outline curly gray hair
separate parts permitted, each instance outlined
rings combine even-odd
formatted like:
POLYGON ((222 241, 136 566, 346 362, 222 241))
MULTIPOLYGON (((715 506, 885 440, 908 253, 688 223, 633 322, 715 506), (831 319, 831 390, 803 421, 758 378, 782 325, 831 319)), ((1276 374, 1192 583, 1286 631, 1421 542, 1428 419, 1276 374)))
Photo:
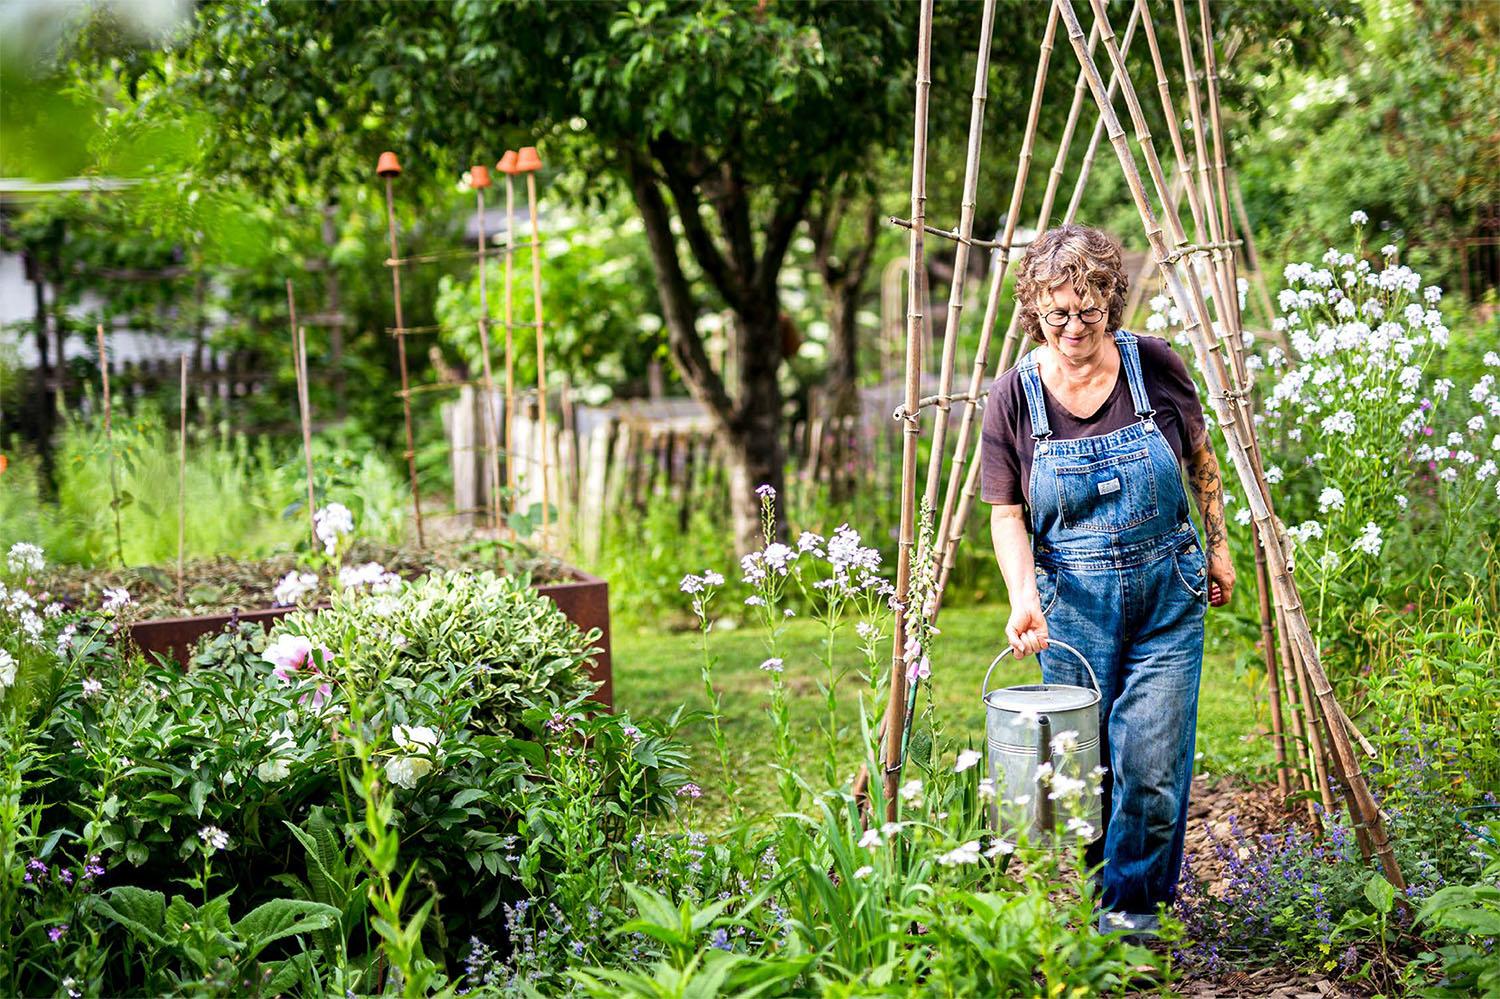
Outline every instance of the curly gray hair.
POLYGON ((1115 238, 1098 229, 1070 223, 1047 231, 1030 244, 1020 262, 1016 278, 1015 297, 1020 309, 1020 327, 1036 343, 1045 343, 1037 307, 1038 297, 1065 282, 1079 295, 1107 311, 1108 331, 1117 330, 1122 320, 1128 283, 1123 267, 1121 246, 1115 238))

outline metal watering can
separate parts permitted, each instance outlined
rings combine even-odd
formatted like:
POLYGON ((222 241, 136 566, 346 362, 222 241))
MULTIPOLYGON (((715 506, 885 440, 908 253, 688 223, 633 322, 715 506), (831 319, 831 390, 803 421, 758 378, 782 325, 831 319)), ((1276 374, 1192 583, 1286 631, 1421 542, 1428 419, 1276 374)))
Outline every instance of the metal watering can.
MULTIPOLYGON (((1039 778, 1038 765, 1050 762, 1053 772, 1081 780, 1100 763, 1099 722, 1100 687, 1093 669, 1084 656, 1065 642, 1049 638, 1049 645, 1064 649, 1082 662, 1093 684, 1094 690, 1065 684, 1029 684, 989 690, 988 681, 1000 660, 1011 653, 1008 649, 995 658, 985 675, 980 695, 986 709, 986 737, 988 772, 1000 802, 1004 802, 1011 816, 1021 809, 1019 828, 1028 829, 1034 838, 1052 838, 1057 821, 1056 802, 1048 798, 1050 787, 1039 778), (1067 731, 1077 732, 1076 748, 1067 753, 1054 752, 1052 743, 1056 734, 1067 731), (1014 805, 1014 798, 1030 796, 1023 807, 1014 805)), ((1085 790, 1083 818, 1101 832, 1102 798, 1085 790)), ((991 824, 1000 831, 999 803, 991 808, 991 824)), ((1009 828, 1017 828, 1014 822, 1006 821, 1009 828)))

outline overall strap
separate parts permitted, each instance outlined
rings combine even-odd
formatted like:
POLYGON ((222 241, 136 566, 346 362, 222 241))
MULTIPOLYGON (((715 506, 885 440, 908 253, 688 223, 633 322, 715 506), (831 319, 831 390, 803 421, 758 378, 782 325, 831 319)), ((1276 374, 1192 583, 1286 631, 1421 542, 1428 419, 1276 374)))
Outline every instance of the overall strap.
POLYGON ((1144 383, 1136 337, 1127 331, 1123 329, 1116 331, 1114 338, 1119 348, 1136 414, 1143 420, 1151 418, 1154 414, 1144 383))
POLYGON ((1043 392, 1036 356, 1036 349, 1032 349, 1019 365, 1019 376, 1027 403, 1031 421, 1034 440, 1044 440, 1050 438, 1053 433, 1045 412, 1043 392))

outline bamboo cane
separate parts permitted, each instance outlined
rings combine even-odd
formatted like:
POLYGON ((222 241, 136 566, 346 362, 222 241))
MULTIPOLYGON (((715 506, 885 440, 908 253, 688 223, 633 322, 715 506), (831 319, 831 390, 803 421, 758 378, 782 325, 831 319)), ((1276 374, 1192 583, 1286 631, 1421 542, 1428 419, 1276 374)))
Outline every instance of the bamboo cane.
MULTIPOLYGON (((963 478, 965 459, 970 449, 969 441, 973 433, 979 407, 971 401, 977 399, 988 369, 988 350, 994 328, 1000 294, 1009 264, 1016 226, 1033 156, 1033 144, 1040 116, 1049 64, 1054 45, 1057 17, 1055 10, 1049 12, 1048 24, 1040 47, 1032 95, 1004 230, 992 265, 989 291, 967 395, 971 402, 964 409, 933 545, 934 560, 941 563, 954 525, 953 517, 959 485, 963 478)), ((936 509, 934 480, 931 476, 943 454, 935 440, 929 466, 928 501, 930 507, 936 509)), ((945 586, 940 579, 934 593, 933 615, 940 610, 945 586)), ((939 409, 939 426, 945 430, 947 408, 939 409)), ((977 184, 977 142, 974 152, 975 180, 977 184)), ((988 61, 988 43, 986 39, 983 56, 988 61)), ((973 121, 970 128, 982 127, 982 121, 973 121)), ((941 391, 947 395, 950 385, 941 391)), ((976 76, 976 91, 980 83, 976 76)), ((945 351, 948 344, 945 332, 945 351)))
POLYGON ((122 568, 125 564, 120 510, 121 506, 118 483, 117 465, 112 436, 112 402, 107 347, 103 324, 96 324, 96 331, 101 379, 105 437, 108 457, 117 557, 122 568))
MULTIPOLYGON (((1060 143, 1057 158, 1037 216, 1036 231, 1042 232, 1049 226, 1055 198, 1082 103, 1088 95, 1088 82, 1081 70, 1074 91, 1074 102, 1069 111, 1070 126, 1065 127, 1064 142, 1060 143)), ((1089 147, 1081 164, 1069 205, 1062 221, 1065 225, 1074 220, 1093 167, 1094 153, 1103 129, 1103 118, 1095 123, 1089 147)), ((999 371, 1005 371, 1014 363, 1019 343, 1021 312, 1018 303, 1014 303, 1002 346, 998 366, 999 371)), ((1126 29, 1124 44, 1127 52, 1133 39, 1138 17, 1137 12, 1132 10, 1126 29)), ((1120 84, 1112 72, 1106 92, 1112 102, 1120 84)), ((1090 32, 1088 50, 1092 56, 1100 33, 1097 26, 1090 32)))
POLYGON ((420 492, 416 468, 416 456, 410 395, 410 381, 405 340, 406 332, 403 309, 400 270, 397 242, 393 194, 393 180, 391 176, 385 176, 385 195, 396 329, 398 363, 400 372, 406 448, 405 453, 413 502, 414 518, 419 548, 425 548, 425 541, 420 492))
MULTIPOLYGON (((951 393, 956 349, 968 274, 969 252, 976 206, 980 155, 982 144, 995 0, 984 0, 975 70, 962 194, 956 247, 939 366, 939 395, 945 397, 951 393)), ((924 497, 930 509, 936 509, 951 406, 945 401, 938 405, 933 427, 924 497)), ((1027 136, 1029 141, 1039 107, 1039 94, 1034 92, 1027 136)), ((1017 177, 1013 207, 1024 187, 1024 172, 1017 177)), ((1022 158, 1029 160, 1029 146, 1023 146, 1022 158)), ((1013 216, 1007 223, 1008 232, 1014 229, 1013 216)), ((1050 34, 1043 51, 1050 51, 1050 34)), ((1055 25, 1055 16, 1049 19, 1049 28, 1055 25)))
POLYGON ((184 352, 180 358, 179 467, 178 512, 178 534, 176 594, 180 604, 184 598, 184 574, 186 515, 185 509, 186 481, 185 475, 186 457, 187 398, 188 384, 188 355, 184 352))
MULTIPOLYGON (((298 326, 294 331, 294 353, 296 366, 299 413, 304 449, 306 483, 308 496, 308 507, 311 512, 316 510, 310 427, 311 416, 306 349, 306 336, 305 327, 298 326)), ((314 516, 309 514, 313 525, 312 543, 316 549, 317 541, 314 516)))
POLYGON ((304 453, 306 461, 307 510, 310 543, 315 551, 317 546, 316 523, 315 515, 316 509, 314 493, 308 418, 303 402, 305 382, 304 356, 302 346, 302 335, 298 324, 292 279, 288 278, 285 282, 288 306, 294 376, 299 419, 304 440, 304 453))
POLYGON ((905 728, 907 681, 902 654, 906 638, 904 612, 909 596, 912 551, 915 543, 917 447, 920 430, 916 408, 920 390, 921 356, 925 330, 924 241, 928 107, 931 78, 933 0, 921 0, 920 10, 914 122, 913 164, 910 217, 914 224, 909 237, 908 310, 905 392, 907 418, 903 422, 902 479, 897 574, 889 698, 884 724, 883 783, 888 822, 896 820, 897 790, 901 766, 901 734, 905 728))
MULTIPOLYGON (((1204 203, 1200 198, 1198 188, 1191 182, 1192 170, 1181 134, 1175 102, 1172 97, 1168 77, 1154 28, 1147 0, 1136 0, 1135 7, 1141 11, 1150 54, 1178 173, 1186 181, 1184 187, 1197 240, 1201 243, 1222 240, 1222 233, 1210 228, 1204 203)), ((1220 271, 1215 268, 1215 306, 1227 331, 1230 327, 1224 317, 1224 297, 1226 292, 1220 271)), ((1190 112, 1195 125, 1201 117, 1195 105, 1190 112)))
POLYGON ((527 190, 532 239, 531 253, 533 293, 533 318, 535 333, 539 411, 538 421, 539 445, 537 452, 540 464, 542 515, 542 538, 545 545, 550 518, 548 473, 549 465, 547 450, 548 403, 546 381, 546 356, 543 329, 541 270, 541 247, 538 217, 535 172, 527 172, 527 190))
POLYGON ((478 326, 482 356, 484 402, 481 410, 485 426, 486 469, 490 493, 488 506, 491 529, 497 529, 499 525, 499 495, 500 491, 496 415, 494 408, 494 385, 489 334, 489 312, 487 288, 487 242, 485 228, 484 188, 476 185, 477 263, 479 274, 480 313, 478 326))
MULTIPOLYGON (((1222 116, 1219 98, 1219 73, 1208 0, 1199 0, 1200 20, 1210 119, 1212 127, 1214 158, 1212 175, 1218 192, 1218 226, 1221 239, 1227 239, 1232 230, 1229 214, 1230 210, 1222 116)), ((1223 310, 1227 316, 1227 329, 1231 330, 1237 341, 1242 328, 1242 318, 1240 314, 1237 271, 1233 249, 1219 256, 1229 296, 1223 310)))
MULTIPOLYGON (((1299 780, 1304 797, 1303 802, 1310 828, 1315 832, 1321 832, 1322 826, 1313 799, 1313 783, 1311 756, 1311 743, 1307 736, 1304 722, 1302 701, 1297 694, 1298 689, 1290 642, 1284 640, 1279 644, 1278 653, 1290 716, 1292 740, 1288 748, 1293 771, 1299 780), (1298 754, 1306 758, 1305 762, 1297 759, 1298 754)), ((1273 612, 1276 617, 1277 631, 1283 638, 1286 634, 1284 616, 1279 605, 1273 599, 1273 612)))
MULTIPOLYGON (((983 441, 975 434, 972 446, 956 448, 955 464, 959 466, 950 476, 943 516, 934 543, 934 557, 939 563, 935 593, 935 611, 940 611, 947 584, 956 561, 956 553, 977 493, 979 453, 983 441), (963 478, 963 493, 954 507, 952 501, 966 458, 970 470, 963 478)), ((1073 98, 1044 192, 1035 227, 1038 232, 1046 229, 1087 93, 1087 82, 1081 71, 1074 87, 1073 98)), ((988 370, 988 350, 998 312, 1000 292, 1009 262, 1010 238, 1002 240, 1002 256, 993 269, 990 293, 970 385, 970 396, 975 398, 988 370)), ((1003 373, 1011 365, 1019 327, 1019 309, 1013 306, 996 369, 1003 373)), ((1086 183, 1092 164, 1092 154, 1085 158, 1076 182, 1068 221, 1086 183)), ((1124 37, 1127 51, 1135 29, 1136 16, 1133 12, 1124 37)), ((1056 24, 1049 19, 1049 31, 1042 44, 1049 55, 1056 24)), ((1111 76, 1110 95, 1114 94, 1118 82, 1111 76)), ((1090 52, 1097 41, 1096 31, 1090 38, 1090 52)), ((1012 205, 1011 217, 1018 214, 1019 202, 1012 205)), ((1095 144, 1100 131, 1096 124, 1095 144)), ((975 418, 972 409, 965 417, 975 418)))
POLYGON ((506 482, 513 513, 517 497, 517 471, 514 450, 513 428, 515 421, 515 400, 516 396, 513 335, 514 328, 513 307, 513 261, 515 245, 514 204, 514 175, 506 172, 507 241, 504 263, 505 384, 504 443, 506 458, 506 482))
MULTIPOLYGON (((1067 25, 1070 41, 1086 71, 1101 113, 1109 119, 1107 127, 1148 239, 1163 269, 1171 293, 1185 317, 1187 335, 1192 342, 1208 386, 1210 398, 1266 548, 1275 589, 1283 605, 1290 632, 1325 718, 1335 716, 1337 704, 1321 662, 1302 604, 1275 531, 1274 520, 1235 417, 1228 392, 1229 374, 1221 358, 1212 351, 1209 313, 1196 275, 1171 249, 1147 197, 1123 129, 1106 98, 1105 86, 1085 46, 1083 30, 1068 0, 1055 0, 1067 25)), ((1342 726, 1330 726, 1330 741, 1344 771, 1348 774, 1356 804, 1371 833, 1373 847, 1391 884, 1399 890, 1406 886, 1377 809, 1342 726)), ((1145 133, 1143 114, 1108 23, 1102 0, 1089 0, 1111 58, 1122 76, 1122 90, 1139 135, 1145 133)), ((1147 141, 1140 146, 1154 181, 1161 187, 1160 166, 1153 146, 1147 141)), ((1180 220, 1167 215, 1176 246, 1182 245, 1180 220)), ((1233 403, 1243 407, 1244 397, 1236 393, 1233 403)))
MULTIPOLYGON (((1285 744, 1267 570, 1263 545, 1255 542, 1256 583, 1272 725, 1273 744, 1277 763, 1278 790, 1285 796, 1289 790, 1285 761, 1285 744)), ((1238 332, 1237 294, 1234 275, 1219 265, 1211 270, 1216 283, 1216 308, 1226 331, 1225 341, 1237 390, 1244 391, 1248 384, 1242 340, 1238 332)), ((1140 10, 1179 177, 1190 177, 1190 169, 1163 60, 1146 0, 1137 0, 1136 8, 1140 10)), ((1226 230, 1212 226, 1213 208, 1200 203, 1197 189, 1189 182, 1185 191, 1198 240, 1203 243, 1205 235, 1214 240, 1223 239, 1226 230)), ((1242 407, 1235 412, 1242 422, 1241 435, 1252 444, 1252 458, 1260 479, 1259 445, 1246 409, 1242 407)), ((1205 38, 1205 51, 1212 54, 1212 36, 1205 38)), ((1199 111, 1195 106, 1191 111, 1194 121, 1202 120, 1199 111)), ((1221 263, 1221 251, 1214 251, 1214 258, 1221 263)), ((1177 211, 1169 209, 1166 215, 1175 216, 1177 211)))

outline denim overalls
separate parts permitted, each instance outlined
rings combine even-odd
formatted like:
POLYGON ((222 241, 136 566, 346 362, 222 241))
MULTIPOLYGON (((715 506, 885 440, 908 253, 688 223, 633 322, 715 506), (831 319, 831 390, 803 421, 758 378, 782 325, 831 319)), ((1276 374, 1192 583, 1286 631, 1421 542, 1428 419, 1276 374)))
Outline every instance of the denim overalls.
MULTIPOLYGON (((1122 330, 1114 336, 1139 422, 1105 435, 1052 441, 1035 350, 1022 361, 1019 371, 1032 422, 1035 451, 1028 489, 1038 591, 1049 634, 1076 646, 1094 667, 1101 687, 1101 758, 1108 768, 1102 805, 1108 826, 1102 843, 1090 846, 1090 862, 1107 861, 1101 875, 1101 928, 1154 929, 1157 904, 1172 901, 1181 866, 1184 830, 1193 763, 1198 689, 1202 663, 1207 590, 1205 557, 1192 521, 1177 457, 1155 423, 1141 372, 1136 336, 1122 330)), ((1045 682, 1091 686, 1075 658, 1049 649, 1039 656, 1045 682)))

